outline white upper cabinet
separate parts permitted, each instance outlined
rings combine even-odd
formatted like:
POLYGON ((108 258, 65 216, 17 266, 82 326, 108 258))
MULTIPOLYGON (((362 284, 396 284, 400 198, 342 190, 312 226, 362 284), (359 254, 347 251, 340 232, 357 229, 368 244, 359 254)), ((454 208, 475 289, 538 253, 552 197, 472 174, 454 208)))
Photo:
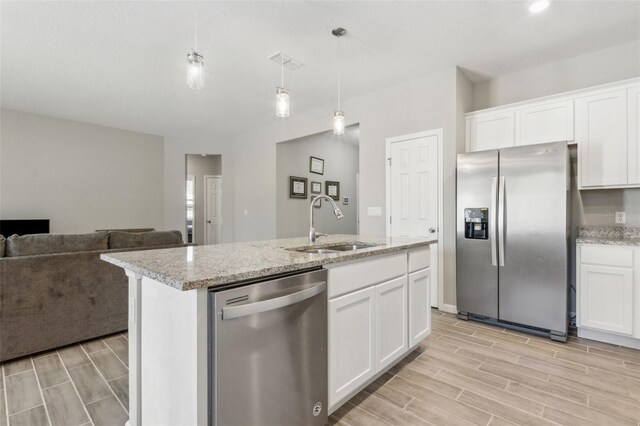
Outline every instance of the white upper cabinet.
POLYGON ((483 114, 475 116, 469 116, 466 121, 466 142, 468 151, 480 151, 490 149, 509 147, 515 145, 515 111, 503 111, 497 113, 483 114))
POLYGON ((636 185, 640 184, 640 87, 628 89, 627 97, 628 105, 628 183, 636 185))
POLYGON ((516 145, 527 145, 551 142, 568 141, 574 141, 574 105, 573 100, 564 100, 555 102, 546 102, 532 105, 528 107, 524 107, 516 111, 516 145))
POLYGON ((564 141, 576 144, 578 156, 578 189, 621 188, 640 187, 640 77, 619 82, 569 92, 469 113, 465 114, 466 122, 466 147, 468 152, 473 151, 564 141))
POLYGON ((579 98, 575 100, 576 112, 576 140, 578 144, 578 155, 580 179, 580 188, 625 185, 627 184, 627 147, 628 143, 627 128, 627 90, 617 90, 579 98))

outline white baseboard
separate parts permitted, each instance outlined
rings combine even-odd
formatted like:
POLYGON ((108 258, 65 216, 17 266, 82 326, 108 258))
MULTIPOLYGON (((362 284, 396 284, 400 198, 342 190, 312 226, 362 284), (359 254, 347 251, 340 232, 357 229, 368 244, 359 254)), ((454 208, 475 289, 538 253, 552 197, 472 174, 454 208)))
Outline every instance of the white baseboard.
POLYGON ((444 312, 455 314, 458 314, 458 311, 456 306, 455 305, 447 304, 443 304, 443 306, 441 310, 444 312))
POLYGON ((633 337, 622 336, 611 333, 594 330, 583 328, 578 328, 578 337, 598 341, 615 345, 623 346, 635 349, 640 349, 640 339, 632 338, 633 337))

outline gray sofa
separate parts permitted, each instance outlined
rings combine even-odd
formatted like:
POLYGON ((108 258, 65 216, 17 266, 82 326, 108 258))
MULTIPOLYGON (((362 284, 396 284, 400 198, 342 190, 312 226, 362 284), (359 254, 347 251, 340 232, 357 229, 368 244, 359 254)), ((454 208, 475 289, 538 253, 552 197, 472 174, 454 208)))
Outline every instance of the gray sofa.
POLYGON ((119 232, 97 232, 92 234, 66 235, 44 234, 19 236, 14 235, 6 239, 0 236, 0 362, 117 332, 127 330, 128 308, 128 279, 121 268, 100 260, 100 253, 184 246, 180 231, 135 233, 119 232))

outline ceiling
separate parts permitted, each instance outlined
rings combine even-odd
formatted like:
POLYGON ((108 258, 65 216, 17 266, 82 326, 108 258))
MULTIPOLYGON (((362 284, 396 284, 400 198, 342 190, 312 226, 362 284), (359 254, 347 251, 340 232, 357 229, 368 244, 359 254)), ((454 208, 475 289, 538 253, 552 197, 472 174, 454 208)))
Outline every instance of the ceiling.
POLYGON ((253 1, 165 2, 147 1, 17 2, 1 1, 1 103, 7 108, 166 136, 228 135, 282 119, 274 118, 274 94, 280 78, 280 68, 267 58, 279 50, 306 64, 299 71, 285 71, 285 84, 291 91, 292 115, 326 104, 328 127, 336 97, 337 71, 337 41, 329 31, 339 25, 349 30, 342 43, 343 97, 352 97, 455 65, 462 67, 470 78, 476 81, 640 39, 640 1, 555 1, 547 11, 535 16, 528 12, 525 1, 376 1, 253 1), (205 58, 206 88, 200 93, 186 88, 186 54, 193 45, 193 25, 196 12, 199 27, 198 46, 205 58))

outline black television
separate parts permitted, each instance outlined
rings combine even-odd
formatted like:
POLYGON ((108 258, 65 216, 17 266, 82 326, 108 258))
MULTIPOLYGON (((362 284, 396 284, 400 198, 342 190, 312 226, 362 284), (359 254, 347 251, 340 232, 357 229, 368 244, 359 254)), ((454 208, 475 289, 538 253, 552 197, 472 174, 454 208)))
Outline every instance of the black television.
POLYGON ((31 234, 49 233, 50 225, 50 219, 18 219, 16 220, 0 220, 0 235, 8 237, 14 234, 22 235, 31 234))

